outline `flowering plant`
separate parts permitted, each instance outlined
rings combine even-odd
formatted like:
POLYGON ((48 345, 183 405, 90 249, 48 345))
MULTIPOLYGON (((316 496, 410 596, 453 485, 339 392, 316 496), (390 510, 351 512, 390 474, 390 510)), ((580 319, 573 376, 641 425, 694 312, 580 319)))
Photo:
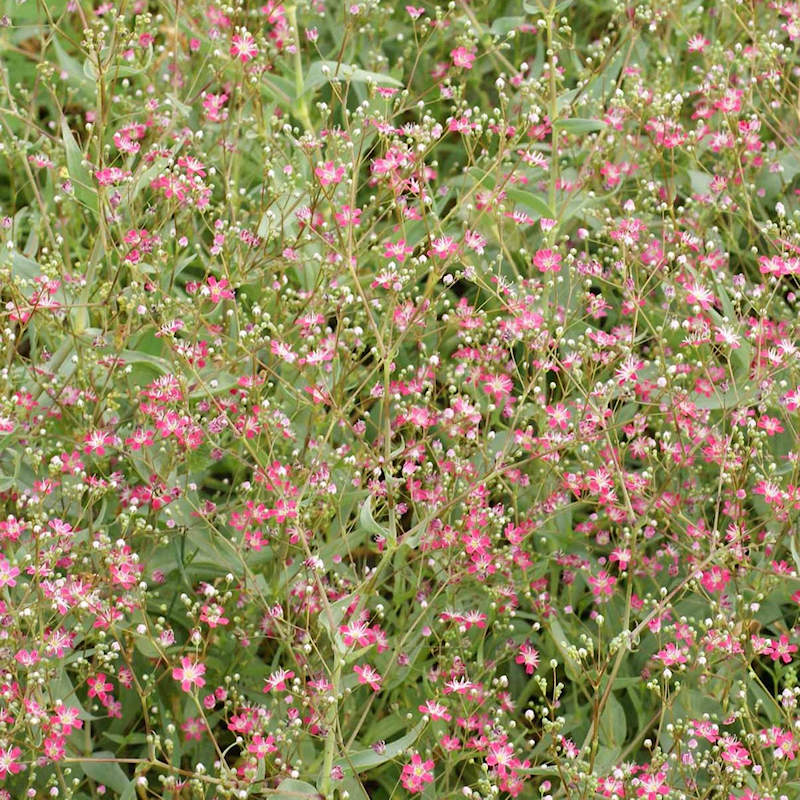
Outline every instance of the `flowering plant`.
POLYGON ((798 473, 800 216, 797 145, 800 8, 794 3, 589 0, 459 0, 439 5, 246 3, 43 0, 6 4, 2 25, 0 232, 0 800, 15 798, 448 798, 787 800, 800 792, 798 473))

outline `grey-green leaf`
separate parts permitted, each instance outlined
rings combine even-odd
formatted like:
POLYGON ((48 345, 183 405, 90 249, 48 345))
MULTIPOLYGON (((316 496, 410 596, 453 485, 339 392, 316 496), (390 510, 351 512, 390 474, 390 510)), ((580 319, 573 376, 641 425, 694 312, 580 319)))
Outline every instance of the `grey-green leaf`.
POLYGON ((336 764, 344 770, 359 773, 380 765, 398 756, 405 750, 413 745, 417 740, 426 724, 424 720, 420 720, 408 733, 388 744, 379 752, 371 748, 359 751, 337 760, 336 764))
POLYGON ((276 793, 269 795, 274 800, 316 800, 322 797, 313 785, 303 781, 287 778, 282 781, 279 785, 276 793))
POLYGON ((98 751, 92 754, 92 760, 81 760, 79 763, 85 774, 95 781, 108 787, 119 794, 124 794, 130 785, 130 781, 121 768, 119 764, 114 761, 115 755, 109 751, 98 751))
POLYGON ((97 215, 99 209, 98 198, 91 174, 83 163, 83 154, 74 137, 67 123, 66 118, 62 117, 61 123, 63 144, 64 144, 68 174, 73 185, 75 196, 80 202, 97 215))
POLYGON ((588 119, 572 118, 570 119, 561 119, 556 121, 554 127, 559 130, 562 130, 570 134, 583 134, 600 131, 605 129, 606 125, 602 120, 588 119))
POLYGON ((371 496, 368 496, 362 507, 359 516, 360 526, 372 535, 380 536, 386 539, 393 539, 392 535, 390 531, 377 523, 372 515, 371 506, 371 496))
POLYGON ((373 83, 379 86, 400 87, 404 84, 390 75, 365 70, 355 65, 339 63, 331 60, 321 60, 311 64, 307 74, 304 79, 304 88, 306 92, 311 91, 329 82, 338 81, 373 83))
POLYGON ((554 218, 555 214, 550 208, 546 200, 530 192, 518 189, 508 189, 507 196, 517 204, 521 206, 527 211, 542 217, 549 218, 554 218))

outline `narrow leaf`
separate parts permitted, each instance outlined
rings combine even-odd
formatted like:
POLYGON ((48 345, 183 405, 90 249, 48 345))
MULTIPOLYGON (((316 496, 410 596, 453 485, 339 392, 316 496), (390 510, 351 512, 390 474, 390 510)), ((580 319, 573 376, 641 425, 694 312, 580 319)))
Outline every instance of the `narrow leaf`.
POLYGON ((74 188, 75 197, 95 214, 99 211, 98 199, 89 170, 83 164, 83 154, 76 141, 67 123, 66 118, 62 117, 61 123, 62 131, 62 138, 64 146, 68 173, 74 188))

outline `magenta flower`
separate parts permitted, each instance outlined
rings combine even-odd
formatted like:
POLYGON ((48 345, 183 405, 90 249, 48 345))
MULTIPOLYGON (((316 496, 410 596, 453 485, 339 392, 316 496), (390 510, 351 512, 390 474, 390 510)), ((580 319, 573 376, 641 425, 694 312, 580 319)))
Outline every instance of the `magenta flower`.
POLYGON ((357 674, 359 683, 369 685, 372 690, 376 692, 381 688, 382 677, 372 666, 368 665, 355 665, 352 670, 357 674))
POLYGON ((533 258, 533 264, 540 272, 544 273, 551 272, 555 273, 560 271, 561 256, 556 250, 549 249, 541 249, 536 252, 533 258))
POLYGON ((519 649, 519 653, 515 659, 516 663, 525 666, 526 673, 530 675, 535 671, 539 664, 539 652, 528 642, 524 642, 519 649))
POLYGON ((246 30, 242 29, 239 33, 235 34, 231 37, 230 55, 235 59, 239 59, 243 63, 250 61, 258 54, 259 49, 253 36, 246 30))
POLYGON ((423 761, 419 753, 414 753, 411 758, 411 761, 403 767, 400 780, 405 789, 412 793, 417 793, 422 791, 426 783, 433 783, 434 776, 433 772, 434 768, 434 761, 430 759, 423 761))
POLYGON ((172 677, 181 684, 181 689, 186 692, 190 692, 194 688, 201 688, 206 684, 205 680, 202 676, 206 673, 206 666, 189 656, 183 656, 181 659, 181 666, 173 668, 172 677))

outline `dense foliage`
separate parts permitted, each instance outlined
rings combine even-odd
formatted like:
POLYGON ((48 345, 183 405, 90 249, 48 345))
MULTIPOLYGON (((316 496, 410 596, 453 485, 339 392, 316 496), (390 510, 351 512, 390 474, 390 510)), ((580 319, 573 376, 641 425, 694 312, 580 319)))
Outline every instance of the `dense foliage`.
POLYGON ((800 342, 800 148, 800 4, 754 0, 462 0, 418 7, 368 0, 342 4, 200 0, 4 0, 0 45, 0 798, 278 798, 540 798, 544 800, 789 800, 800 796, 798 647, 800 606, 800 342))

